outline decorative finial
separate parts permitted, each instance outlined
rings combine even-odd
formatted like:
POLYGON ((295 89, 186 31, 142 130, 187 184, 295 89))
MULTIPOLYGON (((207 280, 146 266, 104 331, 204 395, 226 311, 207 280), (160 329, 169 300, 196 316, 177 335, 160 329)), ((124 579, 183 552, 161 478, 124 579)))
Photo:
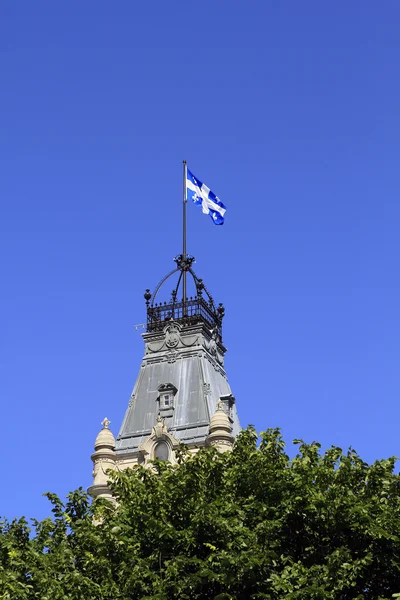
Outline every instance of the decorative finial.
POLYGON ((221 400, 220 399, 217 403, 217 410, 223 410, 223 404, 221 400))
POLYGON ((195 258, 193 256, 186 254, 187 255, 180 254, 174 258, 174 260, 177 264, 178 269, 182 271, 188 271, 191 267, 194 262, 195 262, 195 258))
POLYGON ((149 307, 149 302, 152 296, 150 290, 148 289, 146 289, 144 296, 146 302, 146 306, 149 307))
POLYGON ((162 419, 160 412, 157 417, 157 423, 162 423, 164 422, 163 417, 162 419))
POLYGON ((202 295, 202 293, 204 289, 204 284, 203 280, 199 278, 196 282, 197 294, 200 298, 202 295))
POLYGON ((219 305, 217 309, 217 312, 220 319, 222 320, 225 314, 225 309, 222 303, 219 303, 219 305))
POLYGON ((101 424, 103 425, 103 429, 109 429, 109 426, 111 422, 107 417, 105 417, 101 424))

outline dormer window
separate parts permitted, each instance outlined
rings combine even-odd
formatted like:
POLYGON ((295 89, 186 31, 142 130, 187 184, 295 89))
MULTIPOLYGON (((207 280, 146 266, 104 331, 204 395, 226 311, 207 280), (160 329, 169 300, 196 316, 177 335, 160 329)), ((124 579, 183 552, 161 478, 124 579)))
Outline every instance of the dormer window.
POLYGON ((159 410, 166 410, 174 408, 174 399, 177 392, 177 388, 173 384, 169 383, 165 383, 158 386, 158 390, 159 394, 158 398, 159 404, 159 410))
POLYGON ((166 408, 170 406, 170 395, 168 394, 162 394, 164 395, 160 395, 160 408, 166 408))

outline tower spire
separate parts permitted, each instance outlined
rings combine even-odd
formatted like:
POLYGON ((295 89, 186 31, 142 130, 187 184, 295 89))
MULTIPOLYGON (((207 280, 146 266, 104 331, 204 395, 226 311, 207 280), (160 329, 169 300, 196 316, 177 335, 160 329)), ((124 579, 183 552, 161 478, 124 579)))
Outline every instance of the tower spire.
MULTIPOLYGON (((122 469, 158 459, 176 462, 179 445, 184 444, 193 452, 210 444, 222 451, 231 448, 234 437, 241 431, 234 399, 224 369, 225 348, 222 339, 222 324, 225 312, 222 303, 216 305, 203 280, 197 276, 193 268, 195 258, 187 253, 187 233, 186 228, 187 190, 192 189, 187 176, 192 177, 184 159, 183 164, 183 194, 182 253, 175 257, 175 268, 162 278, 153 293, 147 288, 144 294, 147 317, 146 330, 143 334, 145 349, 139 371, 118 436, 116 441, 109 427, 110 422, 106 417, 102 423, 103 428, 96 439, 94 453, 92 457, 94 464, 94 481, 89 491, 94 496, 109 496, 110 492, 107 486, 107 470, 112 469, 122 469), (159 293, 165 291, 165 284, 170 282, 175 275, 174 285, 163 302, 159 298, 159 293)), ((213 219, 218 224, 223 223, 223 212, 219 222, 214 210, 213 219)), ((204 185, 193 178, 195 186, 204 185)))

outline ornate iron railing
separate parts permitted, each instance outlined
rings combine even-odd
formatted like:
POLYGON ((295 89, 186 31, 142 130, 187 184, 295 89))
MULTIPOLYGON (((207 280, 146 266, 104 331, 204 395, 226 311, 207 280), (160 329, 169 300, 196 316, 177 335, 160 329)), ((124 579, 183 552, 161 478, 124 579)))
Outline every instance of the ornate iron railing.
POLYGON ((184 325, 192 325, 203 322, 211 328, 217 328, 220 335, 222 336, 222 320, 216 313, 213 305, 208 304, 205 299, 201 297, 191 297, 184 303, 181 301, 159 303, 147 308, 147 331, 149 332, 162 330, 165 326, 167 321, 174 320, 179 322, 184 325))

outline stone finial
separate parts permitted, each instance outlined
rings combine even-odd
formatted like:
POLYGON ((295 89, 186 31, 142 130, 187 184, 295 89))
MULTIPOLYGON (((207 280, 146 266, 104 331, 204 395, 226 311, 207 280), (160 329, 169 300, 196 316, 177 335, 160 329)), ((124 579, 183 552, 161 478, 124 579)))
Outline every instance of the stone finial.
POLYGON ((159 413, 157 417, 157 421, 152 430, 152 435, 153 435, 157 438, 159 438, 165 435, 168 431, 168 429, 165 423, 165 421, 162 417, 160 413, 159 413))
POLYGON ((233 444, 232 426, 230 420, 223 407, 223 403, 220 398, 217 404, 217 407, 210 421, 209 434, 206 439, 206 445, 210 446, 215 446, 221 453, 231 449, 233 444))
POLYGON ((101 423, 102 426, 103 424, 103 429, 109 429, 109 424, 110 426, 111 422, 106 416, 101 423))

